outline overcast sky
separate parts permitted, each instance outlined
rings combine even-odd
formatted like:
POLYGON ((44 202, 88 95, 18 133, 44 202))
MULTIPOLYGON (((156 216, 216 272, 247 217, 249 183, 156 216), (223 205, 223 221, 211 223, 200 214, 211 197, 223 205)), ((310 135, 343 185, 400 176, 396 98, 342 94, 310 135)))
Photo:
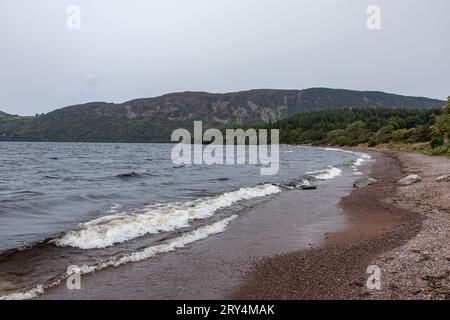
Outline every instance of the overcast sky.
POLYGON ((190 91, 228 92, 259 88, 301 89, 311 87, 326 87, 362 90, 378 90, 408 95, 425 96, 443 99, 450 95, 450 0, 444 0, 212 0, 0 0, 0 110, 15 114, 28 115, 50 111, 63 106, 94 101, 122 102, 134 98, 155 96, 169 92, 190 91), (377 4, 381 9, 381 30, 369 30, 366 25, 368 5, 377 4), (73 3, 81 8, 81 30, 70 30, 67 26, 67 7, 73 3))

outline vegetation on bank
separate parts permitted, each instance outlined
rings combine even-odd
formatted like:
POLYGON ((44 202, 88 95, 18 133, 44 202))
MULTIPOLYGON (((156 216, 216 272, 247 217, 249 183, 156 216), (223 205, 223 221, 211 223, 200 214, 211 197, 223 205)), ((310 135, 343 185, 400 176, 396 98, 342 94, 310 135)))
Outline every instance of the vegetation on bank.
MULTIPOLYGON (((376 107, 328 109, 312 111, 297 114, 274 123, 262 123, 244 126, 244 128, 280 128, 280 142, 288 144, 306 144, 317 145, 387 147, 408 151, 416 151, 438 155, 449 155, 450 113, 450 96, 445 107, 433 109, 427 108, 388 108, 376 107)), ((37 115, 33 117, 22 117, 10 115, 0 112, 0 140, 55 141, 136 142, 169 142, 172 131, 176 128, 192 128, 193 120, 171 121, 162 118, 146 117, 128 118, 121 113, 123 108, 100 103, 94 103, 89 106, 64 108, 46 115, 37 115), (105 111, 97 108, 111 108, 105 111)), ((208 123, 208 117, 198 119, 208 123)))
POLYGON ((276 128, 280 129, 280 142, 290 144, 301 144, 347 146, 355 146, 362 145, 370 147, 381 146, 404 146, 410 146, 410 149, 436 155, 449 155, 450 113, 450 96, 444 110, 440 109, 431 110, 417 109, 354 108, 327 110, 299 114, 272 124, 257 127, 276 128))

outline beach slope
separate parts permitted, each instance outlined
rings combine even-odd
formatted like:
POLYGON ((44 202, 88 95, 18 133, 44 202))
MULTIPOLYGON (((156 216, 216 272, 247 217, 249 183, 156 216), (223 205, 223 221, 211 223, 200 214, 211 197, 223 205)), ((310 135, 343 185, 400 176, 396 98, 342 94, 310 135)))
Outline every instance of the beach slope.
POLYGON ((275 256, 264 260, 255 266, 254 270, 239 290, 231 296, 237 299, 448 299, 450 295, 450 256, 448 239, 450 235, 450 181, 435 181, 437 177, 450 173, 450 159, 443 157, 429 157, 416 154, 369 151, 377 161, 364 173, 381 181, 367 188, 355 190, 341 201, 348 223, 348 228, 343 231, 330 235, 325 245, 317 248, 275 256), (367 269, 371 264, 381 268, 381 290, 367 290, 366 283, 369 276, 367 269), (398 180, 409 174, 419 174, 423 180, 418 183, 407 186, 400 186, 398 180))

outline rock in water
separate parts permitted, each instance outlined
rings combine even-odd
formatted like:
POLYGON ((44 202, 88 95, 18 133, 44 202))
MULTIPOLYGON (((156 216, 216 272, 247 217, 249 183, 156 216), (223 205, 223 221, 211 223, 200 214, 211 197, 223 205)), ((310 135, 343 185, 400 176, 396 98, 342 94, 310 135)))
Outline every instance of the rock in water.
POLYGON ((399 181, 399 184, 404 185, 411 185, 415 183, 420 182, 422 180, 420 176, 416 175, 408 175, 408 176, 404 178, 399 181))
POLYGON ((353 183, 353 186, 356 188, 363 188, 376 183, 379 181, 377 180, 372 178, 366 177, 365 178, 361 178, 357 180, 353 183))
POLYGON ((312 185, 302 185, 301 188, 303 190, 312 190, 317 189, 317 187, 312 185))
POLYGON ((294 188, 298 185, 294 182, 289 182, 285 185, 288 187, 290 187, 294 188))
POLYGON ((445 176, 441 176, 435 179, 436 182, 450 182, 450 175, 443 175, 445 176))

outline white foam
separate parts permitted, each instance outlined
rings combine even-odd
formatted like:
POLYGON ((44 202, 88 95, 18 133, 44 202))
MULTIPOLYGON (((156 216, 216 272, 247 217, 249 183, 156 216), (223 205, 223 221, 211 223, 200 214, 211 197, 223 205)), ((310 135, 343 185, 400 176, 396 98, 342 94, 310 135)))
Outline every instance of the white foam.
POLYGON ((160 204, 147 206, 140 210, 133 212, 119 213, 105 216, 79 225, 79 230, 69 231, 60 238, 53 241, 57 246, 69 246, 84 249, 104 248, 119 243, 134 239, 145 235, 171 231, 189 226, 190 220, 203 219, 210 217, 219 210, 230 206, 240 201, 261 197, 281 192, 281 189, 277 186, 269 184, 265 184, 251 188, 242 188, 238 190, 222 194, 214 197, 204 198, 183 203, 174 203, 160 204))
POLYGON ((42 285, 38 285, 38 286, 29 290, 23 292, 19 292, 0 297, 0 300, 27 300, 32 299, 38 296, 44 292, 44 288, 42 285))
POLYGON ((172 251, 184 247, 189 244, 206 238, 211 235, 223 232, 231 221, 237 218, 237 214, 212 224, 201 227, 193 231, 185 233, 181 236, 171 240, 166 243, 149 247, 137 252, 119 257, 113 258, 106 262, 93 266, 82 266, 81 269, 86 271, 83 273, 89 273, 94 271, 98 271, 110 266, 115 267, 131 262, 135 262, 145 260, 158 254, 172 251))
MULTIPOLYGON (((132 253, 127 255, 117 256, 99 264, 95 265, 72 266, 67 272, 65 278, 66 279, 71 275, 75 273, 82 275, 102 270, 108 267, 116 267, 131 262, 135 262, 145 260, 155 256, 155 255, 172 251, 192 243, 206 238, 211 235, 224 232, 228 224, 238 217, 235 214, 229 217, 209 225, 200 227, 195 230, 186 233, 165 243, 149 247, 137 252, 132 253)), ((39 285, 28 290, 0 297, 0 300, 25 300, 34 298, 44 293, 46 289, 53 287, 61 283, 65 279, 59 279, 47 285, 39 285)))
POLYGON ((366 162, 371 160, 371 156, 367 154, 363 153, 354 153, 357 154, 360 156, 353 164, 355 166, 360 166, 364 164, 366 162))
POLYGON ((311 186, 311 182, 309 180, 305 179, 303 179, 301 185, 302 186, 311 186))
POLYGON ((332 179, 342 174, 342 170, 338 168, 332 166, 328 166, 328 168, 323 170, 319 170, 307 172, 306 174, 308 174, 313 175, 316 179, 323 180, 327 180, 332 179))
POLYGON ((354 161, 353 165, 356 166, 360 166, 366 161, 362 158, 358 158, 358 159, 354 161))
POLYGON ((353 154, 358 156, 359 158, 354 161, 352 169, 355 171, 358 171, 354 167, 362 166, 365 162, 373 160, 372 159, 372 157, 368 154, 362 152, 358 152, 354 151, 346 150, 335 148, 320 148, 322 149, 330 151, 339 151, 341 152, 353 154))
POLYGON ((354 154, 358 154, 358 152, 347 150, 336 148, 332 148, 327 147, 323 148, 318 148, 321 149, 329 151, 337 151, 347 153, 354 154))

